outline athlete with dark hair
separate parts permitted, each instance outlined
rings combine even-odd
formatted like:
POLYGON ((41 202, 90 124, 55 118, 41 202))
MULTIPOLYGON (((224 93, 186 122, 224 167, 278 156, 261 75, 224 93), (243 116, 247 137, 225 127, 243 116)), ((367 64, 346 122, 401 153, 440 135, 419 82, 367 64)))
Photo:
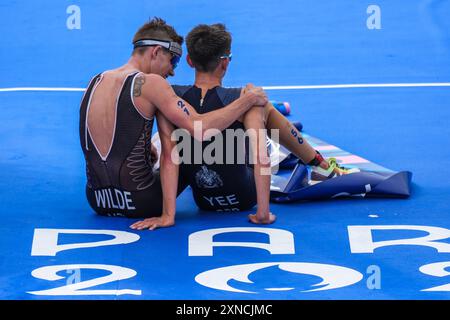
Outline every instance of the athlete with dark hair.
MULTIPOLYGON (((217 211, 236 211, 247 210, 257 204, 257 213, 249 215, 250 221, 257 224, 267 224, 275 221, 275 216, 270 213, 269 205, 270 191, 270 161, 268 157, 266 145, 266 130, 278 130, 279 142, 306 164, 312 166, 312 180, 319 181, 354 172, 339 166, 334 159, 326 160, 305 140, 294 125, 269 103, 263 108, 252 108, 216 137, 222 139, 223 149, 215 151, 224 154, 231 153, 235 155, 246 148, 245 139, 239 139, 237 144, 233 137, 243 135, 250 129, 257 134, 250 137, 251 152, 246 153, 253 155, 240 162, 235 158, 230 162, 220 161, 213 163, 204 159, 197 163, 191 158, 183 156, 181 163, 182 170, 192 188, 195 202, 201 209, 217 211)), ((222 24, 205 25, 201 24, 190 31, 186 39, 188 53, 187 60, 189 65, 195 68, 195 84, 191 86, 173 86, 177 95, 189 102, 200 114, 209 114, 240 98, 246 91, 241 88, 222 88, 222 81, 232 59, 231 46, 231 35, 222 24)), ((200 149, 204 155, 206 150, 211 149, 216 140, 208 142, 196 142, 191 140, 191 149, 196 151, 195 144, 201 144, 200 149)), ((133 224, 132 228, 143 229, 152 225, 152 218, 133 224)))
POLYGON ((183 38, 162 19, 154 18, 139 29, 133 39, 134 49, 128 62, 119 68, 100 73, 92 79, 81 101, 79 129, 80 129, 80 141, 86 161, 86 171, 87 177, 86 194, 90 205, 98 214, 111 216, 142 217, 158 217, 156 226, 168 226, 173 224, 175 212, 175 197, 183 188, 178 186, 178 166, 170 159, 174 143, 170 138, 173 128, 173 124, 194 134, 194 122, 201 122, 202 131, 194 137, 201 140, 208 136, 203 135, 210 128, 225 129, 253 106, 267 104, 267 98, 261 88, 249 87, 243 96, 226 106, 208 114, 199 114, 188 102, 177 96, 165 78, 174 75, 174 70, 182 54, 183 38), (151 155, 151 134, 155 115, 157 119, 162 148, 160 160, 160 171, 154 171, 154 160, 151 155))

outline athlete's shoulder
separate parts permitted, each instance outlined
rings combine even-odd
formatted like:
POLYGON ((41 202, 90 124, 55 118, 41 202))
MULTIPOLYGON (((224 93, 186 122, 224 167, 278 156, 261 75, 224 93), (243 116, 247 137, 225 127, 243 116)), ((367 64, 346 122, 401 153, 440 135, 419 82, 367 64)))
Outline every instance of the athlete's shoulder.
POLYGON ((93 76, 91 76, 91 79, 90 77, 88 87, 93 83, 102 77, 104 72, 99 72, 101 73, 98 73, 93 76))
POLYGON ((232 102, 240 97, 242 92, 242 87, 223 87, 219 86, 221 87, 216 87, 216 91, 220 99, 224 105, 226 105, 232 102))
POLYGON ((163 91, 170 90, 170 85, 166 79, 161 76, 157 74, 149 74, 140 73, 138 74, 137 74, 134 83, 141 86, 146 94, 147 95, 152 95, 153 93, 158 94, 159 94, 163 91))
POLYGON ((181 97, 194 86, 190 85, 172 85, 172 88, 177 95, 177 96, 181 97))
POLYGON ((154 83, 163 84, 168 84, 167 80, 160 75, 158 74, 145 74, 141 72, 141 73, 138 74, 137 77, 141 77, 145 79, 146 81, 154 83))

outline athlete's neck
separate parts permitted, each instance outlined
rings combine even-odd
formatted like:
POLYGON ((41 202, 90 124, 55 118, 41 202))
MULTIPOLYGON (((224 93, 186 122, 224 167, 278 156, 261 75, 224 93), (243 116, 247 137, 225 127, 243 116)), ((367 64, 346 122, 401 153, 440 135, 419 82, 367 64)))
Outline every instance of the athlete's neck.
POLYGON ((204 96, 208 90, 213 88, 217 86, 221 86, 223 77, 219 76, 214 73, 208 73, 200 72, 196 71, 195 80, 195 86, 201 89, 202 89, 202 96, 204 96))
POLYGON ((138 58, 135 56, 131 56, 127 63, 121 67, 120 68, 120 69, 124 69, 137 70, 145 73, 146 69, 146 67, 143 62, 143 60, 138 58))

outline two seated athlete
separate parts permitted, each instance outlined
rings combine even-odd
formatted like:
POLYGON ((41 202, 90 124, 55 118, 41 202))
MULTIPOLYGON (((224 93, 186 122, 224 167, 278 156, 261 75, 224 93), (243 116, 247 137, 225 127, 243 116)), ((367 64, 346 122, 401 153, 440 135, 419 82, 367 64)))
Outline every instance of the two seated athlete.
POLYGON ((124 216, 132 218, 148 218, 131 225, 133 229, 152 229, 170 226, 175 223, 176 197, 190 183, 198 207, 208 210, 248 210, 257 204, 257 213, 249 216, 250 222, 267 224, 276 221, 269 209, 270 181, 270 162, 267 158, 266 139, 264 135, 250 140, 253 167, 249 162, 226 164, 183 161, 178 165, 180 155, 175 152, 177 144, 170 138, 176 127, 186 129, 204 151, 209 143, 202 143, 223 130, 253 129, 261 133, 266 129, 278 129, 280 142, 304 162, 313 166, 317 176, 325 179, 348 172, 335 164, 330 164, 303 139, 295 127, 269 103, 267 97, 261 88, 248 85, 244 88, 223 88, 221 84, 231 59, 231 36, 222 25, 201 25, 193 29, 187 37, 188 63, 196 69, 195 85, 190 87, 170 86, 165 78, 174 75, 174 70, 182 54, 181 46, 184 39, 162 19, 156 18, 141 26, 133 38, 134 50, 128 62, 119 68, 101 73, 92 79, 82 100, 80 111, 80 142, 85 156, 87 180, 86 193, 90 205, 98 214, 112 216, 124 216), (155 161, 151 151, 151 133, 155 115, 161 140, 160 170, 153 170, 155 161))

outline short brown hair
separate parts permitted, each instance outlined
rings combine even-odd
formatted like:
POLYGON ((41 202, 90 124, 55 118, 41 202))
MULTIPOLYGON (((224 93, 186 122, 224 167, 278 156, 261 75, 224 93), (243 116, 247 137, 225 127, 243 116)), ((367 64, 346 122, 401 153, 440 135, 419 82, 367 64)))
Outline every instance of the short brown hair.
MULTIPOLYGON (((174 28, 166 23, 166 21, 158 17, 154 17, 142 26, 139 29, 136 33, 133 38, 133 43, 139 40, 146 39, 153 39, 173 41, 178 43, 182 46, 184 38, 178 34, 174 28)), ((137 52, 141 54, 148 48, 145 47, 141 47, 133 50, 133 53, 137 52)))
POLYGON ((232 36, 230 32, 228 32, 224 24, 219 23, 210 25, 201 24, 193 28, 188 34, 186 38, 186 42, 188 53, 195 68, 202 72, 211 72, 216 69, 220 61, 220 57, 229 53, 231 49, 232 36))

